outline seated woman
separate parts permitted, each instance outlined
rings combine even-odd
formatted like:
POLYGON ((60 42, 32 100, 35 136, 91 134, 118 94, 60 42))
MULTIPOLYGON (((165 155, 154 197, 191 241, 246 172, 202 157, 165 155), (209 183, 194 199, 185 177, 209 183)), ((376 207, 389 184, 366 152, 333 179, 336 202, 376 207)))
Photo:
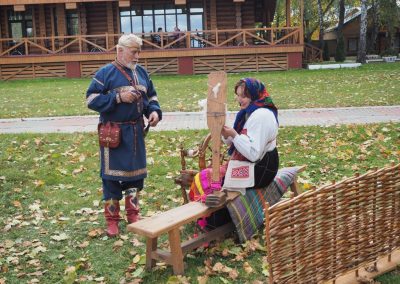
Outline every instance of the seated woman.
MULTIPOLYGON (((240 80, 235 86, 236 101, 237 99, 240 109, 236 117, 233 127, 224 126, 221 133, 226 143, 230 145, 228 152, 231 156, 225 176, 222 185, 223 190, 228 190, 239 191, 245 194, 247 188, 263 188, 268 186, 274 179, 278 171, 279 163, 279 157, 276 145, 276 140, 278 132, 278 111, 267 91, 264 84, 258 80, 253 78, 245 78, 240 80), (235 163, 239 165, 240 170, 237 170, 231 165, 235 163), (237 186, 236 178, 241 181, 241 188, 237 186), (240 168, 240 161, 244 161, 244 165, 240 168), (242 170, 244 166, 249 168, 245 170, 242 170)), ((208 229, 220 226, 230 221, 230 216, 228 211, 225 207, 212 215, 202 224, 206 223, 208 229)), ((224 196, 219 193, 209 194, 204 198, 207 206, 214 207, 219 206, 224 200, 224 196)), ((221 169, 221 173, 226 172, 221 169)), ((207 192, 202 189, 201 192, 207 192)), ((200 176, 205 173, 201 172, 200 176)))
MULTIPOLYGON (((239 103, 240 109, 236 117, 233 128, 224 125, 222 131, 222 135, 226 143, 230 144, 229 153, 231 157, 230 161, 249 161, 251 167, 254 166, 254 175, 247 178, 248 182, 246 187, 251 187, 258 188, 268 186, 273 180, 278 170, 279 160, 278 152, 276 148, 276 139, 278 132, 278 112, 263 83, 256 79, 250 78, 246 78, 240 80, 235 86, 236 99, 239 103)), ((227 188, 231 178, 235 178, 235 173, 227 172, 224 186, 227 188)), ((240 176, 241 181, 246 177, 240 176)), ((241 193, 246 193, 242 189, 241 193)))

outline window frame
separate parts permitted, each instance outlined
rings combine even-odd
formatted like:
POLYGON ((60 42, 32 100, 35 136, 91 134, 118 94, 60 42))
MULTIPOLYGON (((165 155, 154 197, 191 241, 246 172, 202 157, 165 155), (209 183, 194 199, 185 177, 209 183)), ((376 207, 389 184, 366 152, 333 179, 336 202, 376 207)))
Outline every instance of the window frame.
POLYGON ((140 17, 141 31, 140 33, 157 32, 158 28, 161 27, 164 32, 173 32, 173 28, 177 25, 180 30, 191 30, 191 22, 190 20, 191 16, 196 16, 201 15, 201 20, 202 30, 205 26, 204 19, 204 7, 194 7, 197 8, 202 9, 202 11, 191 12, 192 6, 201 6, 201 3, 188 3, 185 5, 178 5, 163 3, 165 4, 153 4, 149 5, 137 4, 120 10, 119 17, 120 15, 120 33, 139 33, 133 26, 133 17, 140 17), (145 30, 144 23, 144 17, 148 17, 151 16, 152 22, 152 27, 151 31, 145 30), (179 25, 179 20, 178 19, 180 15, 184 15, 186 26, 179 25), (144 11, 149 11, 149 7, 153 8, 151 13, 144 14, 144 11), (128 17, 128 24, 123 25, 123 19, 125 22, 128 17), (171 26, 169 18, 173 18, 173 23, 171 26), (162 20, 158 19, 156 24, 156 17, 163 18, 162 20), (129 30, 124 30, 123 28, 129 27, 129 30), (161 22, 162 26, 159 26, 161 22))
POLYGON ((17 23, 21 23, 21 37, 23 38, 30 37, 34 37, 35 32, 33 28, 33 15, 32 10, 33 9, 29 8, 25 10, 27 11, 14 11, 13 9, 9 9, 7 15, 8 24, 9 30, 9 35, 11 38, 15 38, 12 32, 12 24, 17 23), (28 28, 31 28, 32 30, 30 35, 28 35, 28 28), (11 18, 16 17, 16 20, 11 18))
POLYGON ((80 21, 79 17, 78 12, 77 10, 66 10, 65 16, 66 30, 68 36, 80 35, 80 21), (76 20, 76 23, 75 22, 72 20, 76 20), (74 27, 75 23, 76 25, 76 27, 74 27))

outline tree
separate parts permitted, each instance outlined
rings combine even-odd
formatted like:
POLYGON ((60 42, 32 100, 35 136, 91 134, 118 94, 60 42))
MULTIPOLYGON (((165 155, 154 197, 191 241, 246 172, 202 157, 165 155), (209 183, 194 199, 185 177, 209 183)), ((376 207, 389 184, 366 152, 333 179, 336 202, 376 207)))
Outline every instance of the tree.
POLYGON ((305 33, 305 38, 307 42, 311 41, 312 34, 320 27, 320 13, 323 20, 323 25, 328 26, 334 23, 333 18, 331 22, 326 18, 331 19, 331 17, 327 17, 332 10, 332 6, 336 0, 316 0, 321 2, 321 9, 322 13, 318 11, 319 7, 318 8, 318 3, 313 2, 313 0, 305 0, 304 3, 304 11, 305 33), (317 7, 317 10, 314 8, 317 7))
POLYGON ((396 0, 380 0, 381 13, 381 17, 382 25, 386 28, 387 32, 387 43, 386 41, 387 50, 392 50, 394 54, 395 46, 395 37, 396 29, 400 24, 400 9, 396 2, 396 0))
POLYGON ((344 61, 346 56, 345 53, 345 47, 343 33, 344 18, 345 10, 345 5, 344 0, 339 0, 339 19, 337 31, 337 44, 335 57, 335 61, 340 62, 344 61))
POLYGON ((377 45, 376 43, 379 31, 380 23, 380 0, 372 0, 372 5, 370 11, 371 16, 372 20, 371 27, 371 34, 370 39, 368 43, 367 51, 373 53, 377 53, 378 49, 377 45))
POLYGON ((360 35, 358 52, 357 57, 357 62, 362 63, 366 63, 366 44, 367 24, 367 0, 361 0, 361 5, 360 26, 360 35))
POLYGON ((323 18, 322 5, 321 1, 323 0, 317 0, 318 9, 319 27, 319 48, 321 48, 322 49, 324 44, 323 35, 324 31, 323 24, 323 18))

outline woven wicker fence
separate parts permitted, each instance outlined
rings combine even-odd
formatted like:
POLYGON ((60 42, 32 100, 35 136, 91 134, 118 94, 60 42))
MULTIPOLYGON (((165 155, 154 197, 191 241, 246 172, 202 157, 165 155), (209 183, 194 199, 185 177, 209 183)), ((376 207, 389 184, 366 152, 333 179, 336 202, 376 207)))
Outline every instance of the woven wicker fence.
POLYGON ((341 181, 341 182, 306 192, 296 197, 277 204, 265 210, 266 220, 266 241, 268 253, 269 271, 269 283, 317 283, 334 279, 340 274, 376 260, 378 256, 385 255, 400 247, 400 164, 398 164, 341 181))

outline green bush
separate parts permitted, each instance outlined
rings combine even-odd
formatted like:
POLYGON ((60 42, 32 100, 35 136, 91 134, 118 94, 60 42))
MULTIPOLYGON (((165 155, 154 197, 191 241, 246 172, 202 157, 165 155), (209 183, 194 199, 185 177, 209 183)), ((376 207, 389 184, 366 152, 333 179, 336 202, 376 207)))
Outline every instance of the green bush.
POLYGON ((328 44, 327 42, 324 42, 323 47, 323 59, 324 61, 328 61, 330 60, 330 56, 328 44))
POLYGON ((338 62, 343 62, 345 59, 346 58, 345 49, 344 39, 343 36, 340 36, 338 39, 337 47, 336 48, 335 61, 338 62))
POLYGON ((379 55, 384 56, 397 56, 398 54, 398 52, 393 48, 389 48, 387 49, 380 53, 382 54, 379 55))

